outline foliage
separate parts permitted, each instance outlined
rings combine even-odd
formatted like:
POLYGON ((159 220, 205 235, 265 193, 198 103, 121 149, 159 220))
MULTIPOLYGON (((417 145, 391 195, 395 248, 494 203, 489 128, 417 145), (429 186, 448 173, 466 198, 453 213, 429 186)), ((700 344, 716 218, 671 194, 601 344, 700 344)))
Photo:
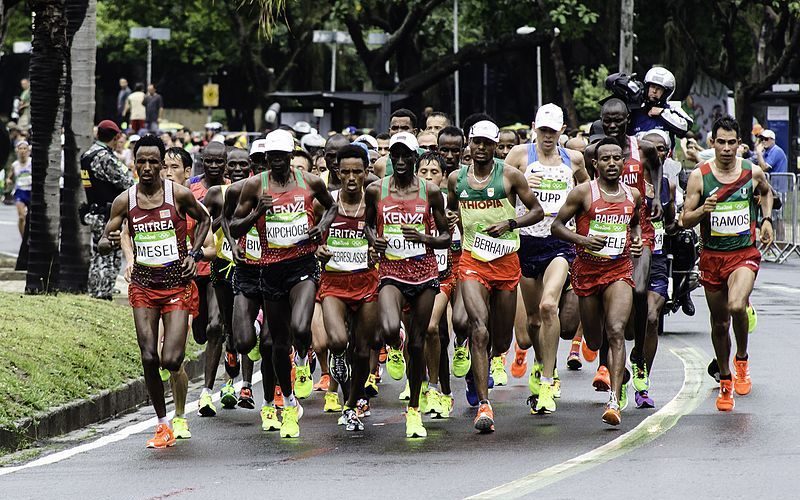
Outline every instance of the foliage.
POLYGON ((9 53, 12 51, 13 43, 19 41, 31 41, 31 14, 27 5, 18 5, 11 9, 8 19, 8 25, 5 39, 0 47, 0 51, 9 53))
POLYGON ((598 68, 589 70, 587 76, 587 71, 582 67, 575 78, 574 100, 579 119, 583 122, 593 121, 598 115, 599 107, 598 101, 607 96, 608 92, 605 88, 604 82, 609 74, 609 70, 606 66, 602 65, 598 68))

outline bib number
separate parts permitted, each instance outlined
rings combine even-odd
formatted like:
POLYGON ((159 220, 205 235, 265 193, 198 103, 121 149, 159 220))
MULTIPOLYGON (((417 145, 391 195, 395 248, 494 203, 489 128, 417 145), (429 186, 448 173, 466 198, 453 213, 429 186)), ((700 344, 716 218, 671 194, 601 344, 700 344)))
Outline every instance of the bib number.
POLYGON ((731 202, 723 202, 717 203, 715 210, 710 215, 711 236, 724 237, 733 237, 742 235, 746 235, 750 233, 750 210, 749 201, 733 201, 731 202))
POLYGON ((438 272, 442 273, 447 270, 447 266, 448 250, 446 249, 435 249, 434 252, 437 262, 438 272))
POLYGON ((663 221, 653 221, 652 225, 653 225, 655 232, 653 254, 663 254, 663 246, 665 234, 664 224, 663 221))
POLYGON ((259 234, 255 226, 247 232, 245 240, 245 256, 247 260, 253 261, 257 261, 261 259, 261 243, 259 234))
POLYGON ((534 190, 545 214, 545 215, 556 216, 561 207, 565 202, 568 191, 567 182, 543 178, 539 187, 534 190))
POLYGON ((368 268, 368 245, 367 240, 362 238, 352 239, 328 237, 326 244, 329 250, 333 255, 329 261, 325 264, 325 270, 335 272, 349 272, 365 270, 368 268))
POLYGON ((179 257, 177 237, 174 229, 152 232, 142 232, 138 233, 134 236, 135 256, 135 262, 141 265, 151 267, 164 267, 168 264, 174 263, 179 261, 179 257))
POLYGON ((288 213, 278 213, 265 216, 265 223, 266 237, 269 248, 288 248, 308 239, 308 228, 309 230, 308 218, 305 212, 292 212, 288 213))
MULTIPOLYGON (((427 250, 424 244, 407 241, 403 235, 401 225, 397 224, 386 224, 383 228, 383 235, 387 242, 387 248, 385 252, 385 257, 390 260, 401 260, 425 255, 427 250)), ((423 234, 425 230, 424 224, 411 224, 410 226, 423 234)))
POLYGON ((588 236, 606 236, 606 246, 598 252, 596 252, 586 249, 587 253, 599 257, 609 259, 616 259, 621 256, 627 243, 627 235, 628 227, 624 224, 620 224, 600 222, 593 220, 590 224, 588 236))
POLYGON ((519 247, 519 235, 514 231, 507 232, 497 238, 491 236, 486 233, 483 226, 479 225, 477 226, 471 253, 472 257, 480 261, 489 262, 517 251, 519 247))

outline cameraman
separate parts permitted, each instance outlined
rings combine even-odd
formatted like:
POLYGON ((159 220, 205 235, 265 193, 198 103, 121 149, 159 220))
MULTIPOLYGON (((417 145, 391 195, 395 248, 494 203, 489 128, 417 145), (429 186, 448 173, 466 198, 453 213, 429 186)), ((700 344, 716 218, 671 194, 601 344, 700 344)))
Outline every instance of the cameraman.
POLYGON ((116 278, 121 268, 121 252, 119 248, 105 255, 99 255, 98 244, 109 216, 111 204, 118 195, 134 184, 131 172, 114 154, 115 147, 122 134, 118 126, 112 120, 103 120, 98 124, 96 142, 80 157, 81 177, 88 203, 80 208, 84 223, 90 226, 92 234, 91 257, 88 280, 88 292, 90 296, 100 299, 111 300, 116 278))

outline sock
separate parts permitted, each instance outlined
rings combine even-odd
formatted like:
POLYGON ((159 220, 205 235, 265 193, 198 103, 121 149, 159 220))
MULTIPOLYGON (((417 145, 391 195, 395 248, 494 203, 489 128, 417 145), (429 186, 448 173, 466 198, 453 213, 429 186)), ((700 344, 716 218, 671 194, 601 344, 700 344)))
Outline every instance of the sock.
POLYGON ((732 380, 732 376, 733 375, 729 374, 724 376, 722 375, 720 375, 720 380, 732 380))
POLYGON ((185 418, 185 413, 178 414, 177 411, 174 416, 174 418, 185 418))
POLYGON ((307 363, 307 356, 302 356, 302 357, 296 354, 295 355, 295 365, 298 366, 305 366, 307 363))
POLYGON ((284 406, 297 406, 297 401, 293 393, 289 395, 288 396, 284 395, 284 406))
POLYGON ((242 388, 250 388, 252 387, 252 383, 250 382, 243 381, 242 384, 242 388))
POLYGON ((211 388, 203 387, 201 391, 201 397, 204 395, 209 394, 210 396, 211 392, 211 388))
POLYGON ((738 356, 738 354, 735 356, 736 360, 743 361, 744 361, 748 360, 749 356, 747 354, 743 357, 738 356))
POLYGON ((542 376, 540 380, 542 384, 552 385, 553 383, 553 378, 546 377, 542 376))
POLYGON ((429 383, 428 385, 429 389, 432 389, 438 392, 438 384, 429 383))
POLYGON ((269 402, 265 399, 262 398, 262 408, 265 407, 274 407, 274 403, 273 401, 269 401, 269 402))
MULTIPOLYGON (((169 425, 171 423, 169 418, 165 416, 166 417, 158 417, 158 424, 165 424, 169 425)), ((171 428, 171 425, 170 426, 171 428)))
POLYGON ((481 399, 480 404, 485 404, 490 405, 490 404, 489 400, 482 400, 481 399))

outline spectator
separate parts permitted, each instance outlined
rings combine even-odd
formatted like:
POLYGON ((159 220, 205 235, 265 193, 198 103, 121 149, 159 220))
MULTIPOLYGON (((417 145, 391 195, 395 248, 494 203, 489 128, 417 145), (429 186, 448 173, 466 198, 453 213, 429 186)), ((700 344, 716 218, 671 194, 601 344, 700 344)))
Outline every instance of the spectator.
POLYGON ((18 108, 19 118, 17 124, 18 128, 22 131, 29 131, 31 122, 30 106, 31 100, 30 83, 28 79, 22 79, 20 83, 22 90, 19 99, 19 104, 18 108))
POLYGON ((163 111, 163 100, 160 94, 157 93, 154 85, 151 83, 148 87, 148 91, 147 95, 144 99, 144 104, 146 111, 145 115, 146 126, 149 132, 154 133, 158 132, 158 122, 162 119, 163 111))
POLYGON ((126 121, 126 103, 128 97, 132 92, 128 85, 128 81, 124 78, 119 79, 119 85, 120 89, 118 93, 117 102, 117 113, 118 117, 117 120, 119 124, 121 124, 126 121))
MULTIPOLYGON (((788 172, 788 163, 786 154, 781 147, 776 144, 774 131, 765 128, 759 135, 756 147, 756 153, 755 157, 759 166, 766 172, 773 174, 780 174, 788 172)), ((786 192, 787 187, 786 180, 778 178, 773 180, 772 184, 778 192, 786 192)))
POLYGON ((130 127, 133 131, 133 133, 139 133, 145 127, 146 111, 144 103, 145 96, 144 91, 144 84, 138 82, 135 86, 135 90, 127 98, 123 114, 130 115, 130 127))
POLYGON ((31 199, 32 173, 30 153, 30 147, 27 141, 20 141, 16 147, 17 160, 12 163, 11 177, 5 181, 9 185, 13 182, 15 186, 13 195, 18 213, 18 228, 21 236, 24 236, 25 221, 31 199))

